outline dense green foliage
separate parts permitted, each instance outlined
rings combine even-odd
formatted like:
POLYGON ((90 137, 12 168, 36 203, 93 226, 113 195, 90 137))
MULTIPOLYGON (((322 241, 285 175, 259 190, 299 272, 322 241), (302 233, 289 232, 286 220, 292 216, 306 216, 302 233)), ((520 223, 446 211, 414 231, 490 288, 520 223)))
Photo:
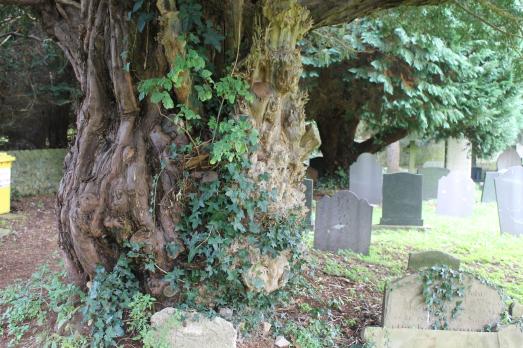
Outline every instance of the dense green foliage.
POLYGON ((449 322, 456 317, 461 309, 462 300, 465 290, 463 283, 463 274, 456 270, 451 269, 446 266, 442 265, 432 267, 421 272, 423 293, 423 297, 429 313, 431 313, 435 319, 431 325, 434 330, 443 330, 448 329, 449 322), (447 316, 450 309, 450 318, 447 316), (449 305, 455 305, 451 309, 449 305))
POLYGON ((52 40, 48 38, 37 20, 37 16, 30 9, 0 4, 0 147, 15 149, 52 147, 65 147, 67 143, 67 130, 72 124, 73 107, 79 95, 74 75, 60 47, 52 40))
MULTIPOLYGON (((378 136, 397 130, 406 130, 426 139, 437 139, 463 136, 469 139, 478 155, 488 156, 513 144, 523 125, 521 98, 522 79, 520 62, 522 43, 520 39, 499 32, 465 13, 456 4, 420 9, 402 9, 388 12, 378 18, 366 18, 347 25, 318 29, 303 42, 304 62, 309 68, 305 76, 307 83, 313 86, 322 69, 336 67, 343 71, 344 95, 347 99, 344 118, 346 122, 356 119, 364 126, 366 137, 378 136)), ((491 14, 481 6, 477 5, 472 8, 488 20, 499 21, 500 14, 491 14)), ((511 21, 506 19, 504 28, 510 27, 511 21)), ((515 17, 521 8, 512 8, 515 17)))
POLYGON ((138 281, 129 268, 129 261, 127 257, 121 256, 114 268, 111 272, 106 271, 103 266, 98 266, 96 270, 96 274, 92 282, 83 312, 84 317, 91 328, 92 336, 92 344, 94 348, 100 346, 105 347, 118 345, 116 339, 125 335, 124 312, 129 309, 135 295, 139 290, 139 286, 138 281))

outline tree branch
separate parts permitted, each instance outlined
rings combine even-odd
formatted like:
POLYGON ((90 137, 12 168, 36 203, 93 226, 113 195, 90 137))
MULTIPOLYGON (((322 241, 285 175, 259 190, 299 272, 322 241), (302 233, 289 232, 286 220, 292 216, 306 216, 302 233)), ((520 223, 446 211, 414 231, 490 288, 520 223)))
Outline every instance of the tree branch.
POLYGON ((314 27, 316 28, 324 26, 352 22, 354 19, 366 16, 378 10, 392 8, 404 5, 411 6, 432 5, 443 4, 448 0, 298 0, 298 2, 309 10, 314 21, 314 27))
POLYGON ((370 153, 374 154, 380 151, 389 145, 406 137, 409 133, 407 129, 396 128, 391 130, 386 131, 379 133, 364 141, 360 143, 355 143, 354 145, 355 151, 358 155, 362 153, 370 153))

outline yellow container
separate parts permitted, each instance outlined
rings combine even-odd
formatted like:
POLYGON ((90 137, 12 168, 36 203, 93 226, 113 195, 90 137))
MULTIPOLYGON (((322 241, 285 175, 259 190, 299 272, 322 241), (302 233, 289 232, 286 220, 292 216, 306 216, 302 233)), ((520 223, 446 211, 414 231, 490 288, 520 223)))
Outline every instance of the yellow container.
POLYGON ((11 156, 4 152, 0 152, 0 214, 10 213, 10 206, 11 172, 12 162, 15 161, 15 157, 11 156))

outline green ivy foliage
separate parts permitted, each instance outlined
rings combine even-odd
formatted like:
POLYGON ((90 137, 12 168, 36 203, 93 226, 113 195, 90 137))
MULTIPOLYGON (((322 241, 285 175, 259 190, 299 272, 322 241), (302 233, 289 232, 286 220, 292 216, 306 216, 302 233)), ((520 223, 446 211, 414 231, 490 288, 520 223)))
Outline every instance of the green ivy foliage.
MULTIPOLYGON (((48 267, 43 266, 26 281, 16 283, 0 291, 0 305, 3 311, 0 320, 0 333, 8 338, 9 347, 19 346, 21 340, 33 326, 42 326, 51 314, 56 315, 56 327, 60 330, 64 328, 78 310, 78 303, 83 300, 84 294, 75 285, 64 283, 65 272, 59 273, 50 271, 48 267)), ((56 347, 56 342, 73 341, 76 347, 82 347, 86 341, 85 337, 67 338, 54 334, 47 337, 39 337, 38 341, 45 347, 56 347)))
POLYGON ((463 273, 459 271, 451 269, 444 265, 437 265, 421 272, 422 284, 422 293, 428 312, 432 314, 435 319, 431 327, 436 330, 446 330, 449 326, 449 321, 455 318, 460 312, 465 290, 463 283, 463 273), (455 302, 454 306, 451 310, 448 306, 455 302), (450 317, 448 315, 450 309, 450 317))
MULTIPOLYGON (((257 249, 264 255, 275 257, 285 250, 291 250, 297 257, 301 241, 301 233, 303 229, 298 218, 291 214, 286 217, 278 217, 268 213, 268 207, 275 193, 260 189, 259 182, 255 182, 244 173, 251 166, 247 154, 239 155, 244 149, 239 149, 219 166, 216 179, 200 185, 197 191, 189 194, 188 211, 177 229, 182 237, 186 250, 176 268, 167 274, 166 279, 170 281, 174 289, 182 286, 186 292, 186 303, 194 304, 199 295, 194 285, 203 285, 213 298, 213 303, 220 305, 230 304, 243 300, 250 300, 257 296, 253 293, 247 293, 241 275, 251 267, 249 248, 257 249)), ((241 146, 250 146, 250 151, 256 143, 256 137, 247 134, 250 138, 239 138, 241 146)), ((264 176, 257 179, 263 183, 268 177, 264 176)), ((230 120, 225 124, 234 126, 235 121, 230 120)), ((218 153, 224 153, 220 145, 218 153)), ((225 142, 223 137, 217 144, 225 142)), ((215 151, 212 158, 216 158, 215 151)))
MULTIPOLYGON (((207 58, 206 49, 220 51, 223 38, 210 22, 203 20, 201 5, 196 1, 185 0, 179 3, 181 24, 183 32, 178 39, 185 43, 186 53, 177 57, 166 75, 142 81, 138 87, 140 101, 149 98, 153 102, 161 105, 174 125, 187 134, 192 143, 182 146, 170 145, 170 160, 182 167, 185 160, 203 153, 207 155, 210 168, 207 173, 212 178, 195 185, 188 184, 183 188, 185 212, 175 231, 181 238, 183 248, 174 242, 168 245, 167 250, 172 256, 176 256, 175 267, 167 272, 164 279, 168 281, 181 300, 180 306, 212 311, 221 306, 239 308, 247 305, 256 308, 263 307, 274 303, 275 294, 247 290, 242 278, 252 265, 253 255, 275 257, 287 251, 293 256, 292 264, 297 267, 302 233, 305 229, 296 213, 290 210, 286 216, 278 216, 268 210, 276 194, 267 184, 267 174, 254 179, 248 175, 251 165, 250 157, 258 146, 259 137, 247 115, 238 114, 234 107, 240 101, 252 102, 255 97, 251 94, 249 84, 231 67, 225 70, 225 76, 218 76, 207 58), (174 90, 183 87, 188 73, 192 82, 190 99, 185 103, 176 100, 174 90)), ((187 169, 179 181, 191 183, 193 179, 191 172, 187 169)), ((261 289, 263 285, 260 279, 254 279, 255 286, 261 289)), ((153 188, 159 183, 154 179, 153 188)))
POLYGON ((138 281, 130 269, 129 264, 129 259, 125 256, 121 256, 114 268, 111 272, 106 271, 104 267, 100 265, 96 268, 96 272, 86 299, 83 314, 89 326, 91 325, 92 347, 108 347, 117 345, 117 339, 125 335, 124 312, 129 309, 135 295, 139 290, 139 286, 138 281))

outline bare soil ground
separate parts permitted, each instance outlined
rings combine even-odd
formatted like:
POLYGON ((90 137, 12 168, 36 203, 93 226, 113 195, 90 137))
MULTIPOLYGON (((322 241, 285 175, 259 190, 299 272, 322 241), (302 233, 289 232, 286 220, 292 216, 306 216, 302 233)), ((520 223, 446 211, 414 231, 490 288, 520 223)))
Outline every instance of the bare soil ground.
POLYGON ((51 268, 58 267, 60 256, 57 241, 57 234, 54 196, 37 196, 13 201, 11 214, 0 215, 0 228, 10 230, 9 234, 0 239, 0 289, 20 279, 27 279, 43 264, 48 263, 51 268))

